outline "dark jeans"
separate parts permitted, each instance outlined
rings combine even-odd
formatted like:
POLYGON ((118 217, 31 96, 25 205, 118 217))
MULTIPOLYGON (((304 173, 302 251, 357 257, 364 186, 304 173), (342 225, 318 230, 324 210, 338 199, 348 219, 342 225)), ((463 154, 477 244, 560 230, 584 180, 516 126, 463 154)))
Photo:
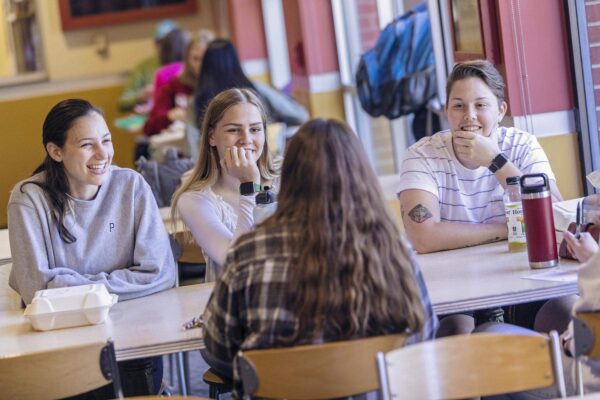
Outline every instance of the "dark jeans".
MULTIPOLYGON (((118 362, 119 371, 121 383, 125 397, 152 395, 159 394, 162 382, 163 374, 163 364, 161 355, 156 357, 139 359, 118 362)), ((71 397, 64 400, 97 400, 112 399, 116 397, 112 383, 95 390, 79 395, 71 397)))

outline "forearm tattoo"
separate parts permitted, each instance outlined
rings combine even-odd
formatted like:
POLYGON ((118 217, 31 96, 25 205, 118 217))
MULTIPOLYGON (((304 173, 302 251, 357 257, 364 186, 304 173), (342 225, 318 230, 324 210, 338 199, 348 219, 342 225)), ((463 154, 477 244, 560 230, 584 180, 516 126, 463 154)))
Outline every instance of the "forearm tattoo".
POLYGON ((409 211, 408 215, 411 219, 413 221, 417 223, 422 223, 426 221, 428 219, 432 217, 432 215, 430 211, 425 207, 419 203, 414 208, 409 211))

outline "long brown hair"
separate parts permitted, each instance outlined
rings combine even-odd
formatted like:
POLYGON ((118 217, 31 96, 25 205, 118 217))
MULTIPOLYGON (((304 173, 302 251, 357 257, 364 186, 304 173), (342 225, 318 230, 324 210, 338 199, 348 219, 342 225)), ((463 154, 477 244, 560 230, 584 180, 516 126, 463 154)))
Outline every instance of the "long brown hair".
POLYGON ((299 322, 298 335, 294 340, 328 337, 343 339, 409 330, 416 333, 424 325, 424 312, 408 249, 387 209, 376 177, 370 166, 359 141, 349 126, 340 121, 317 119, 305 123, 289 142, 284 158, 277 210, 273 216, 264 222, 265 226, 291 225, 298 237, 290 243, 292 253, 298 256, 296 267, 292 270, 289 287, 293 310, 299 322))

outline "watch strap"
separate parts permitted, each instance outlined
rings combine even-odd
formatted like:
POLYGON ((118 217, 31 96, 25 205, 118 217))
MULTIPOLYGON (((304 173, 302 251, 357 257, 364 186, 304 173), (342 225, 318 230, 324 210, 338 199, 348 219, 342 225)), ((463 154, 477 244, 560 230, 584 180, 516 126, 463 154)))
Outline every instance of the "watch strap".
POLYGON ((258 193, 262 191, 262 189, 261 185, 254 182, 244 182, 240 184, 240 194, 246 196, 252 195, 256 193, 258 193))
POLYGON ((507 157, 502 153, 499 153, 492 161, 489 167, 487 168, 491 171, 490 172, 494 173, 496 172, 504 166, 508 161, 507 157))

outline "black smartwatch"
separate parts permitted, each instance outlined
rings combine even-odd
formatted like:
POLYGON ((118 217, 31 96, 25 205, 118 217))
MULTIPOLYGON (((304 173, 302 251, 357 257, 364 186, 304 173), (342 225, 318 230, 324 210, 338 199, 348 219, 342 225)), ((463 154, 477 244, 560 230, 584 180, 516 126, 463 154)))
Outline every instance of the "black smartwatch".
POLYGON ((262 191, 262 189, 261 185, 253 182, 244 182, 240 184, 240 194, 246 196, 253 195, 262 191))
POLYGON ((499 153, 492 161, 488 169, 493 173, 497 172, 500 169, 505 165, 508 161, 507 157, 502 153, 499 153))

